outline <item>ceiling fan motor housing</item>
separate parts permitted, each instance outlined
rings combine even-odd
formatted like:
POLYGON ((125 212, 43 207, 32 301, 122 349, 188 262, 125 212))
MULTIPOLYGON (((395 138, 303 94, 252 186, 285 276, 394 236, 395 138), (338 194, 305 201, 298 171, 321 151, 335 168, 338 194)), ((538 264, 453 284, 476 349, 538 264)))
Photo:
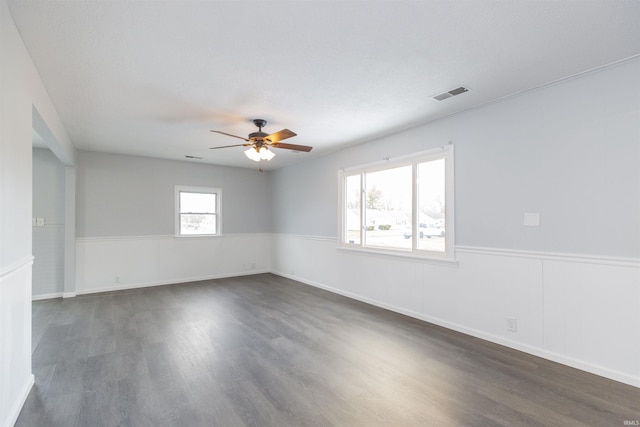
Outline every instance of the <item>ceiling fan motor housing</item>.
POLYGON ((249 134, 249 139, 253 141, 254 140, 258 141, 262 141, 264 138, 268 136, 268 134, 264 132, 252 132, 254 133, 249 134))
POLYGON ((263 141, 269 134, 262 132, 262 128, 266 126, 267 121, 263 119, 253 119, 254 125, 259 128, 259 132, 254 132, 249 134, 249 140, 258 143, 256 148, 263 145, 263 141))
POLYGON ((254 132, 249 134, 249 141, 251 141, 257 144, 258 145, 263 145, 264 143, 264 138, 268 136, 269 136, 269 134, 264 132, 254 132))

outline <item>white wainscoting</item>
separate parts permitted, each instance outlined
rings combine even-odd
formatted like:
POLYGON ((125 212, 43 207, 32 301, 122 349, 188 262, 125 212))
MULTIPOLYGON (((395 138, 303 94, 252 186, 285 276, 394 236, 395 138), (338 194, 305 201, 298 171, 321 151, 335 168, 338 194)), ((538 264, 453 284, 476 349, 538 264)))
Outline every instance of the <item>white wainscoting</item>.
POLYGON ((194 281, 270 272, 270 234, 257 234, 237 234, 209 237, 140 236, 109 238, 78 238, 76 246, 76 294, 82 294, 194 281))
POLYGON ((0 314, 0 414, 7 414, 4 419, 0 419, 0 426, 13 426, 34 383, 34 377, 31 372, 31 286, 33 257, 29 256, 5 268, 0 271, 0 298, 3 309, 0 314))
POLYGON ((273 273, 503 345, 635 386, 640 388, 640 260, 481 248, 456 247, 457 265, 448 266, 413 259, 340 250, 334 238, 286 235, 279 234, 272 237, 271 269, 273 273), (517 319, 517 331, 507 331, 508 319, 517 319))

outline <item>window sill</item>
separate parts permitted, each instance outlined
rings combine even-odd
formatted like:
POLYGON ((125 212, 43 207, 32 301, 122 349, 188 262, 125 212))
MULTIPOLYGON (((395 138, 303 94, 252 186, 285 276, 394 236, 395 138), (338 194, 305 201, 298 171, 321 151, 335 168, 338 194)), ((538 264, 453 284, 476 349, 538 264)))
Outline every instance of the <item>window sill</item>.
POLYGON ((181 239, 188 238, 193 238, 216 237, 221 237, 224 235, 220 234, 193 234, 181 235, 177 234, 172 237, 181 239))
POLYGON ((428 256, 406 251, 407 252, 397 251, 390 251, 378 248, 367 248, 351 246, 338 246, 337 250, 342 251, 370 255, 387 258, 398 258, 413 262, 425 263, 450 267, 458 267, 458 261, 452 258, 438 257, 428 256))

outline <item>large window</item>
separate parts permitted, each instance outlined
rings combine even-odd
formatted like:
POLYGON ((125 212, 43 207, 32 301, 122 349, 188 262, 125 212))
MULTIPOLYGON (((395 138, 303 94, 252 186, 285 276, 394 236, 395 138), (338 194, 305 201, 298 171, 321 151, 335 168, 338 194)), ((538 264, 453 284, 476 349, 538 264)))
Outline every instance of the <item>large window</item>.
POLYGON ((406 254, 417 256, 453 259, 453 145, 381 163, 348 169, 340 171, 341 191, 341 245, 348 248, 406 254))
POLYGON ((205 235, 217 235, 221 234, 220 226, 221 222, 220 217, 220 206, 221 190, 214 188, 175 186, 176 215, 176 235, 182 236, 205 235))

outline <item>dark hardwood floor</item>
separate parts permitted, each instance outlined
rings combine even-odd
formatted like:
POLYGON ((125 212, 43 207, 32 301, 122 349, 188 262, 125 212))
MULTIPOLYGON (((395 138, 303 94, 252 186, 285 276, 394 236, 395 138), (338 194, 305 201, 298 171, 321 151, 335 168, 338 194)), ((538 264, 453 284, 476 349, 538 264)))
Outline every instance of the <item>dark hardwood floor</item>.
POLYGON ((269 274, 124 291, 37 302, 33 304, 33 366, 36 382, 17 421, 17 426, 361 426, 623 426, 640 420, 640 389, 609 380, 490 343, 269 274))

